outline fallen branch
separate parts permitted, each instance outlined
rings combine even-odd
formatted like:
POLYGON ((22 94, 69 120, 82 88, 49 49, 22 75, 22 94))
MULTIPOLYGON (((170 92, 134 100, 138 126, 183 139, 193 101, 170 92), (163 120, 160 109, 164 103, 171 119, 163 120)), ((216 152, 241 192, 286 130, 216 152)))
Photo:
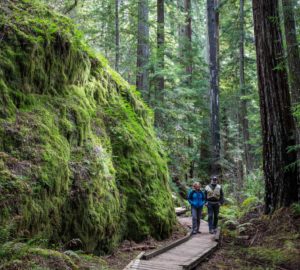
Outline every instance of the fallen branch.
POLYGON ((249 246, 252 246, 258 235, 258 230, 256 230, 256 232, 254 236, 251 240, 249 246))
POLYGON ((156 249, 157 247, 158 246, 150 245, 141 245, 143 246, 139 246, 129 247, 121 249, 121 251, 128 251, 143 250, 141 251, 152 249, 156 249))
POLYGON ((250 238, 250 236, 248 235, 244 235, 242 236, 238 236, 235 238, 239 239, 244 240, 249 240, 250 238))

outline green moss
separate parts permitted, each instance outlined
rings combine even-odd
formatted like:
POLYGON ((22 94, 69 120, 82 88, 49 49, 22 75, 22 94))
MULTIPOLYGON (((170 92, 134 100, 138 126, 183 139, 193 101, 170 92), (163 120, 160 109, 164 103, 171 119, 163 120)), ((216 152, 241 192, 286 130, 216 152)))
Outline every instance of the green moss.
POLYGON ((75 270, 79 269, 72 257, 60 252, 53 250, 42 248, 36 248, 26 244, 17 242, 8 242, 0 247, 0 261, 4 263, 1 265, 1 269, 26 269, 26 270, 46 268, 47 269, 70 269, 75 270))
POLYGON ((149 235, 159 238, 164 238, 170 234, 175 221, 172 198, 168 185, 168 175, 166 159, 153 130, 153 113, 142 101, 138 92, 109 67, 106 59, 92 52, 82 40, 82 35, 78 32, 69 19, 51 11, 37 2, 38 1, 7 1, 0 6, 0 30, 4 35, 0 44, 0 201, 0 244, 18 238, 27 241, 32 238, 45 239, 46 245, 51 243, 62 244, 74 238, 80 238, 85 251, 100 253, 111 251, 124 237, 139 240, 149 235))
POLYGON ((31 254, 37 256, 44 257, 45 259, 49 259, 49 258, 53 259, 57 261, 62 261, 66 263, 72 270, 77 270, 78 268, 70 258, 70 257, 64 254, 57 251, 45 249, 37 248, 31 248, 28 250, 28 254, 31 254))

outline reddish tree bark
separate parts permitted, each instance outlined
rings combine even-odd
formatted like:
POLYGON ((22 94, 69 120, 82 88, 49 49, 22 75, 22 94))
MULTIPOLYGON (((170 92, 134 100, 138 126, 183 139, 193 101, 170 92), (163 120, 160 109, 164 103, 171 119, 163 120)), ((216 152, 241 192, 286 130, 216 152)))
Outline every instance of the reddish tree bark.
MULTIPOLYGON (((292 104, 300 104, 300 55, 298 41, 297 43, 296 28, 294 10, 295 0, 282 0, 283 13, 285 34, 286 41, 287 57, 288 69, 290 88, 292 100, 292 104)), ((295 118, 296 122, 296 144, 300 146, 300 124, 299 120, 295 118)), ((300 171, 298 167, 298 200, 300 203, 300 171)), ((300 150, 298 150, 297 155, 297 159, 300 160, 300 150)))
POLYGON ((218 174, 220 171, 219 161, 220 159, 220 138, 219 115, 219 81, 218 58, 218 32, 219 34, 218 25, 218 21, 217 0, 207 0, 207 15, 208 29, 209 51, 209 58, 210 80, 210 101, 211 123, 212 151, 212 159, 211 170, 213 174, 218 174))
POLYGON ((255 38, 257 61, 258 82, 260 99, 260 107, 263 143, 263 165, 265 180, 265 212, 269 213, 282 206, 288 206, 292 203, 297 201, 297 171, 292 169, 287 169, 288 166, 296 162, 296 153, 292 151, 288 153, 288 147, 295 145, 295 140, 293 135, 296 131, 291 112, 291 105, 287 77, 287 73, 284 65, 282 65, 283 57, 283 53, 282 36, 280 31, 278 5, 278 1, 270 0, 253 0, 253 7, 255 38))
MULTIPOLYGON (((247 102, 244 98, 240 102, 241 107, 240 112, 240 123, 242 127, 242 133, 244 153, 244 157, 247 173, 251 169, 252 165, 251 164, 250 147, 249 142, 250 137, 249 134, 249 125, 247 115, 247 102)), ((240 92, 241 96, 245 96, 246 94, 245 81, 245 66, 244 43, 244 0, 240 0, 240 33, 239 56, 239 64, 240 88, 240 92)))

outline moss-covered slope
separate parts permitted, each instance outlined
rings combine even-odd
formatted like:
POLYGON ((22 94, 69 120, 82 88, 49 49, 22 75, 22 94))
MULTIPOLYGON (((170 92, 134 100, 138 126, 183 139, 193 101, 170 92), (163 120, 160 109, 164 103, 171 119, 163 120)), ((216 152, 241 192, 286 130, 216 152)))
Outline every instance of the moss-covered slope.
POLYGON ((64 243, 74 238, 80 238, 86 251, 110 251, 122 237, 140 239, 148 235, 161 238, 169 235, 175 220, 172 201, 167 183, 168 173, 165 159, 152 127, 152 113, 142 101, 137 92, 128 85, 117 73, 110 69, 105 59, 92 53, 82 40, 81 34, 76 30, 70 20, 51 11, 36 1, 22 0, 1 1, 0 10, 0 242, 3 243, 16 238, 26 240, 33 238, 44 239, 49 243, 64 243))

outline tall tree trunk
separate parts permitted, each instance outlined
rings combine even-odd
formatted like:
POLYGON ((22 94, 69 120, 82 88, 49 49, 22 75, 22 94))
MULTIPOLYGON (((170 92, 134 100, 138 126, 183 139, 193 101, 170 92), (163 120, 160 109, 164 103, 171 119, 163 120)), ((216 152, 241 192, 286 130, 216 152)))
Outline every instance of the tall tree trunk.
MULTIPOLYGON (((157 55, 159 71, 161 72, 164 68, 164 45, 165 40, 164 25, 164 0, 157 0, 157 55)), ((163 91, 164 87, 164 76, 159 74, 158 79, 158 86, 157 90, 161 93, 163 91)))
MULTIPOLYGON (((182 62, 182 59, 184 59, 185 45, 185 27, 183 23, 182 23, 180 19, 178 22, 178 44, 179 58, 182 62)), ((185 11, 184 8, 184 0, 177 0, 177 7, 180 12, 181 12, 180 15, 185 11)))
MULTIPOLYGON (((164 95, 163 97, 163 92, 165 85, 164 77, 162 73, 164 69, 164 56, 165 52, 164 48, 165 44, 164 19, 164 0, 157 0, 157 65, 159 74, 157 77, 156 97, 156 102, 161 103, 156 107, 161 107, 163 103, 164 95)), ((161 122, 161 115, 158 110, 157 108, 155 111, 155 126, 159 126, 161 122)))
POLYGON ((150 50, 149 49, 149 11, 148 0, 139 0, 138 5, 138 31, 137 54, 137 74, 136 83, 137 89, 141 91, 144 99, 146 100, 148 99, 149 85, 149 76, 148 72, 149 54, 150 50))
POLYGON ((210 136, 209 131, 207 128, 209 124, 205 120, 202 125, 201 135, 200 142, 200 160, 199 164, 200 170, 204 171, 208 173, 209 173, 209 165, 210 157, 209 144, 210 136))
POLYGON ((120 37, 119 20, 119 1, 121 0, 115 0, 115 67, 116 71, 119 71, 119 67, 120 51, 120 37))
MULTIPOLYGON (((184 9, 186 16, 185 20, 184 35, 185 36, 184 41, 184 62, 185 70, 187 78, 185 82, 186 86, 188 87, 192 87, 192 82, 193 62, 192 41, 192 5, 191 0, 184 0, 184 9)), ((190 162, 189 169, 189 174, 190 178, 194 178, 194 168, 195 162, 193 158, 190 162)), ((194 146, 193 145, 193 140, 189 135, 188 140, 188 146, 191 150, 191 153, 194 146)))
POLYGON ((190 86, 192 79, 192 69, 193 65, 192 56, 192 17, 191 11, 192 7, 191 4, 191 0, 185 0, 184 4, 185 14, 186 12, 185 31, 185 67, 188 78, 187 82, 190 86))
POLYGON ((300 58, 298 42, 297 43, 296 28, 294 14, 294 9, 293 0, 282 0, 283 12, 284 23, 286 43, 287 47, 287 55, 289 75, 291 89, 292 99, 292 103, 300 103, 300 58))
POLYGON ((279 69, 278 67, 281 63, 283 55, 282 37, 280 31, 278 5, 278 1, 270 0, 253 0, 253 9, 255 38, 257 61, 258 81, 260 100, 260 106, 263 143, 263 166, 265 178, 265 212, 269 213, 282 206, 288 206, 292 203, 297 201, 298 197, 297 184, 297 171, 292 169, 287 170, 287 166, 296 162, 296 153, 292 151, 288 152, 288 147, 295 145, 295 140, 292 135, 296 131, 291 112, 291 105, 286 70, 284 66, 279 69))
POLYGON ((244 144, 243 135, 242 137, 243 131, 242 120, 241 116, 242 114, 241 112, 237 112, 237 123, 241 123, 238 126, 238 132, 236 133, 235 140, 235 144, 236 148, 235 153, 234 162, 236 170, 236 179, 235 196, 237 201, 241 203, 241 196, 244 184, 244 162, 243 158, 244 158, 242 154, 240 154, 240 149, 243 149, 244 144))
MULTIPOLYGON (((247 117, 247 102, 244 98, 240 102, 241 109, 240 112, 240 123, 242 127, 242 133, 244 153, 244 156, 246 167, 247 174, 251 169, 251 158, 250 154, 249 135, 249 125, 247 117)), ((239 56, 239 65, 240 89, 240 93, 242 97, 246 95, 245 80, 245 73, 244 71, 245 67, 245 63, 244 58, 245 60, 244 51, 244 0, 240 0, 240 33, 239 56)))
MULTIPOLYGON (((294 0, 282 0, 283 13, 285 34, 286 41, 287 57, 288 69, 290 88, 292 100, 292 104, 300 104, 300 56, 296 33, 296 28, 294 12, 294 0)), ((294 119, 296 120, 296 144, 300 146, 300 123, 298 119, 294 119)), ((300 203, 300 171, 298 167, 298 200, 300 203)), ((300 160, 300 149, 297 152, 297 159, 300 160)))
POLYGON ((212 154, 212 163, 211 170, 213 174, 218 174, 220 171, 220 167, 219 163, 220 157, 220 139, 219 116, 219 101, 218 68, 218 31, 218 16, 217 11, 216 0, 207 0, 207 13, 208 29, 209 51, 209 58, 210 80, 210 102, 211 120, 212 154))
POLYGON ((229 131, 229 125, 227 113, 227 109, 224 107, 222 111, 222 123, 224 136, 222 136, 223 146, 222 144, 223 155, 225 160, 230 162, 231 160, 230 154, 229 151, 229 136, 230 138, 229 131))

